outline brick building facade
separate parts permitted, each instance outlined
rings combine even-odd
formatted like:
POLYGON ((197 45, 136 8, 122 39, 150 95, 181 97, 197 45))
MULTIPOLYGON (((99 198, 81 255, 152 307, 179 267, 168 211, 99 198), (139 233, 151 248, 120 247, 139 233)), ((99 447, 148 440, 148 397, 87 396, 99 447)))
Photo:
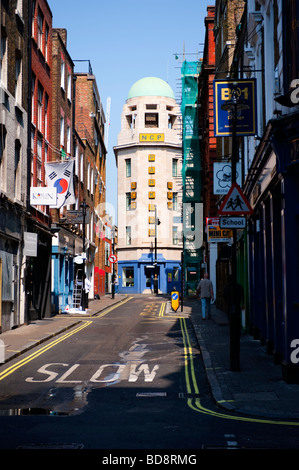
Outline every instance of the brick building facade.
POLYGON ((15 1, 2 0, 0 6, 1 41, 0 72, 0 213, 0 332, 7 330, 25 321, 25 263, 26 259, 23 249, 23 239, 27 224, 27 212, 29 192, 27 177, 27 147, 28 91, 27 87, 28 65, 27 45, 28 41, 28 1, 19 2, 15 1))
MULTIPOLYGON (((45 162, 51 161, 52 155, 51 141, 52 101, 52 83, 51 79, 52 59, 52 14, 47 0, 31 0, 31 16, 29 20, 31 24, 31 65, 28 80, 31 97, 31 123, 30 134, 31 146, 30 187, 45 187, 45 162)), ((33 257, 27 257, 27 288, 29 304, 27 311, 28 321, 33 319, 51 315, 51 251, 52 235, 50 229, 50 216, 48 206, 30 206, 31 217, 27 231, 37 234, 37 255, 33 257)))
POLYGON ((102 296, 105 292, 105 225, 106 203, 106 149, 104 141, 104 135, 105 117, 101 100, 97 86, 96 80, 89 63, 89 69, 87 73, 75 73, 75 125, 77 133, 85 147, 83 173, 80 178, 83 186, 87 189, 83 192, 79 185, 79 190, 78 197, 81 204, 84 197, 89 210, 89 223, 87 227, 86 238, 86 275, 92 283, 91 295, 102 296))

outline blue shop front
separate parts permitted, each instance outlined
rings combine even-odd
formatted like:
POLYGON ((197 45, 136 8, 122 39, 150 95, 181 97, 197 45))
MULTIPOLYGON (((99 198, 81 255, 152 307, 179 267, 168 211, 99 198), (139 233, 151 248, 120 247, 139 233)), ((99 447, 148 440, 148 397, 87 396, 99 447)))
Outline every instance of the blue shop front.
POLYGON ((156 279, 157 283, 158 293, 170 293, 175 288, 180 291, 181 279, 181 266, 179 261, 167 260, 160 254, 157 255, 157 263, 155 264, 152 253, 144 254, 137 260, 118 261, 118 279, 119 281, 118 292, 121 293, 131 294, 154 293, 156 279))
POLYGON ((53 236, 52 245, 52 310, 56 313, 60 313, 64 311, 67 305, 72 306, 73 300, 73 293, 77 267, 74 261, 76 254, 82 253, 82 240, 77 237, 73 234, 63 229, 62 229, 53 236))

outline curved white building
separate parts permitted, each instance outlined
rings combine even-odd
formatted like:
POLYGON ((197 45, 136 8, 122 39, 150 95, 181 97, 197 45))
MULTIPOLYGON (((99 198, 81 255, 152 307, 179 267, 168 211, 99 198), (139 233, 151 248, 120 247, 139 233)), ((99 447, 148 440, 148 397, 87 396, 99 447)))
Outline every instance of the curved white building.
POLYGON ((180 267, 182 246, 181 239, 182 224, 181 219, 181 121, 180 108, 176 102, 172 89, 165 81, 155 77, 146 77, 136 82, 131 88, 121 116, 121 130, 118 136, 118 144, 114 149, 118 171, 118 243, 117 247, 119 286, 118 292, 127 293, 146 293, 154 290, 154 276, 158 276, 158 292, 171 292, 173 286, 180 290, 180 267), (155 223, 158 218, 160 222, 159 226, 155 223))

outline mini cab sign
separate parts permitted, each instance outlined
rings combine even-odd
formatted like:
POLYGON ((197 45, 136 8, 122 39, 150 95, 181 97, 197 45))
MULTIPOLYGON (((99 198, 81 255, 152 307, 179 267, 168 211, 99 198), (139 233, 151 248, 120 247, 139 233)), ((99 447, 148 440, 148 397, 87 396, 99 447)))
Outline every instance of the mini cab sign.
POLYGON ((220 228, 220 221, 219 217, 214 217, 216 218, 207 218, 206 220, 207 234, 207 241, 217 243, 222 242, 227 243, 231 242, 231 241, 233 237, 233 231, 230 229, 224 229, 220 228))

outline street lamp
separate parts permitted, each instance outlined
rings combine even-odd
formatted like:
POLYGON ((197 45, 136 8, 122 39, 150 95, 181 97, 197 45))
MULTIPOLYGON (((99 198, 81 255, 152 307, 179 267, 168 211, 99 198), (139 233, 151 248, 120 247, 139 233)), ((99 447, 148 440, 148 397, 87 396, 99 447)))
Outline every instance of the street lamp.
POLYGON ((83 202, 80 207, 82 208, 83 222, 83 281, 82 286, 83 290, 82 297, 82 310, 85 310, 86 306, 85 295, 85 255, 86 233, 86 226, 85 228, 86 222, 86 213, 87 204, 86 206, 86 201, 84 198, 83 202))
MULTIPOLYGON (((232 290, 233 292, 230 315, 230 369, 233 371, 240 371, 240 329, 241 311, 240 306, 237 301, 238 297, 237 292, 237 249, 236 244, 237 242, 236 229, 233 229, 232 261, 232 290)), ((223 110, 232 112, 232 148, 231 171, 232 175, 231 182, 232 184, 236 183, 236 165, 238 158, 237 122, 238 112, 250 108, 238 97, 237 83, 234 83, 233 86, 231 99, 227 100, 220 108, 223 110)))
MULTIPOLYGON (((112 271, 112 299, 116 298, 115 297, 115 262, 113 262, 112 271)), ((115 253, 115 227, 113 227, 112 230, 112 250, 113 256, 115 253)))
POLYGON ((155 256, 154 267, 155 265, 154 274, 154 293, 157 294, 158 294, 158 276, 157 257, 157 229, 161 222, 160 221, 157 217, 157 207, 155 204, 155 248, 154 246, 155 252, 155 256))

